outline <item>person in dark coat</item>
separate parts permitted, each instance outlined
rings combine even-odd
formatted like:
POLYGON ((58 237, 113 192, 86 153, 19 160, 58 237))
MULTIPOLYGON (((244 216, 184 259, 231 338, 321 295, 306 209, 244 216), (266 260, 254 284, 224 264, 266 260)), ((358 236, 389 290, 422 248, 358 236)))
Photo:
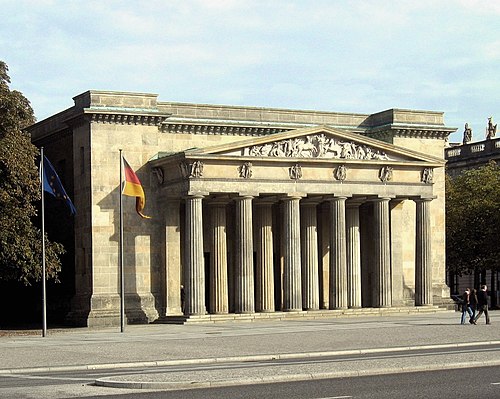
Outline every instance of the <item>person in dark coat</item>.
POLYGON ((477 303, 478 303, 477 295, 477 291, 475 288, 471 290, 471 291, 469 299, 470 301, 470 307, 472 311, 473 315, 469 320, 470 325, 471 324, 474 324, 474 320, 477 313, 478 307, 477 303))
POLYGON ((467 288, 464 293, 462 297, 462 306, 461 325, 465 324, 466 316, 467 312, 469 315, 469 320, 473 318, 474 316, 470 306, 470 295, 471 293, 470 288, 467 288))
POLYGON ((478 293, 477 298, 478 296, 478 307, 479 311, 474 320, 475 325, 480 316, 484 313, 485 315, 486 320, 486 324, 491 324, 490 321, 488 310, 488 303, 487 286, 483 285, 478 293))

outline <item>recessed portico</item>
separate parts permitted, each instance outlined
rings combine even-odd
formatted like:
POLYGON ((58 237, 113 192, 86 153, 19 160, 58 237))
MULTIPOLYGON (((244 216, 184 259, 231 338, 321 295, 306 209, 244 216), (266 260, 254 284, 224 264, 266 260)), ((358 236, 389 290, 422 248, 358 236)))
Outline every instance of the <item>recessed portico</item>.
MULTIPOLYGON (((414 306, 432 305, 432 274, 430 264, 430 229, 429 206, 434 196, 432 171, 443 166, 442 160, 354 134, 325 127, 317 127, 280 133, 227 145, 189 150, 150 161, 151 166, 162 178, 157 187, 159 200, 178 209, 168 209, 168 214, 178 212, 185 221, 174 237, 167 239, 166 248, 174 247, 173 252, 184 252, 181 263, 166 263, 167 273, 181 274, 186 293, 185 315, 269 312, 371 307, 388 308, 409 302, 401 283, 393 284, 393 280, 404 274, 402 257, 392 256, 399 229, 406 227, 391 225, 391 210, 404 207, 405 217, 412 219, 408 227, 413 230, 414 284, 407 284, 406 289, 414 288, 414 306)), ((164 297, 171 298, 179 294, 175 285, 169 285, 164 297)), ((167 306, 167 316, 177 313, 167 306)))

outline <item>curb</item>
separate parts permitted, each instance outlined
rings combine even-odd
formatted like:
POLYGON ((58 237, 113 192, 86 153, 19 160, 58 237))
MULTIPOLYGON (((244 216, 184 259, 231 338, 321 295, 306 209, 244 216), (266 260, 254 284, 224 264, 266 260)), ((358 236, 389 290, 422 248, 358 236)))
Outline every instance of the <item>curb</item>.
POLYGON ((122 381, 114 380, 110 377, 95 380, 95 385, 105 387, 116 388, 177 390, 244 385, 274 383, 294 381, 303 381, 367 376, 393 374, 442 370, 445 366, 448 369, 458 369, 474 367, 481 367, 496 366, 500 365, 500 360, 460 363, 451 363, 431 365, 388 368, 381 369, 352 371, 309 374, 298 374, 255 378, 233 379, 213 381, 168 382, 167 381, 157 382, 122 381))
POLYGON ((197 364, 211 364, 235 362, 267 361, 271 360, 290 359, 299 359, 319 357, 350 355, 357 355, 377 353, 384 353, 433 349, 486 346, 489 345, 500 345, 500 339, 495 341, 469 342, 413 346, 406 346, 383 348, 358 349, 318 352, 279 354, 254 355, 227 357, 204 358, 192 359, 184 359, 157 361, 146 361, 81 365, 39 367, 7 369, 0 369, 0 374, 22 374, 59 371, 63 372, 68 371, 97 370, 101 369, 120 368, 150 367, 188 365, 197 364))

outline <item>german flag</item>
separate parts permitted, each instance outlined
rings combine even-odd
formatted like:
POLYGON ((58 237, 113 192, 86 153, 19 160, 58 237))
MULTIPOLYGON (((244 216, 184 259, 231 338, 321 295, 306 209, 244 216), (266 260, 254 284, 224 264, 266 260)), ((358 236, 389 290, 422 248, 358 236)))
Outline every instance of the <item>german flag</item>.
POLYGON ((122 189, 122 194, 129 196, 136 197, 136 213, 143 218, 150 219, 151 217, 144 215, 142 212, 145 206, 145 195, 140 181, 136 174, 126 160, 122 156, 122 167, 124 179, 122 189))

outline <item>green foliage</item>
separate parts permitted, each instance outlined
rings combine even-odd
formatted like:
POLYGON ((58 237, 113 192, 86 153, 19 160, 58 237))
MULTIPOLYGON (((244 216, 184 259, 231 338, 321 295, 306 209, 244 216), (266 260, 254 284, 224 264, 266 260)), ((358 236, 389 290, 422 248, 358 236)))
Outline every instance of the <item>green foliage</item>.
MULTIPOLYGON (((29 136, 21 130, 33 123, 35 119, 30 103, 20 92, 10 90, 9 85, 8 66, 0 60, 0 280, 17 280, 29 284, 32 280, 41 280, 42 246, 40 230, 33 225, 32 218, 38 215, 34 203, 40 199, 40 186, 37 166, 34 159, 38 156, 38 150, 31 142, 29 136)), ((59 256, 65 252, 60 244, 46 240, 46 269, 48 278, 55 278, 61 267, 59 256)))
POLYGON ((475 271, 494 270, 500 270, 500 247, 499 243, 500 235, 500 168, 493 160, 485 166, 466 171, 454 178, 447 177, 446 186, 446 236, 447 268, 461 275, 475 271))

